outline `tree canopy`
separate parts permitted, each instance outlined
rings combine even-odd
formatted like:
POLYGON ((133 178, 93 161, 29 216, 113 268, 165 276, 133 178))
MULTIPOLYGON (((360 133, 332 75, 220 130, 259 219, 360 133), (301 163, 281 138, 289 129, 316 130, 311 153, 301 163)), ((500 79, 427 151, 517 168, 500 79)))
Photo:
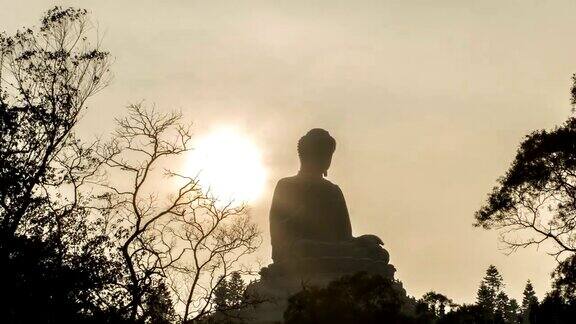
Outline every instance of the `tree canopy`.
POLYGON ((476 225, 489 229, 491 228, 502 229, 502 239, 513 250, 550 241, 556 247, 551 253, 559 257, 564 253, 576 253, 576 118, 570 118, 561 126, 550 131, 544 130, 536 131, 527 136, 520 146, 515 159, 505 176, 498 180, 498 184, 489 196, 487 202, 476 214, 476 225), (507 235, 514 232, 521 232, 519 239, 514 235, 507 235))

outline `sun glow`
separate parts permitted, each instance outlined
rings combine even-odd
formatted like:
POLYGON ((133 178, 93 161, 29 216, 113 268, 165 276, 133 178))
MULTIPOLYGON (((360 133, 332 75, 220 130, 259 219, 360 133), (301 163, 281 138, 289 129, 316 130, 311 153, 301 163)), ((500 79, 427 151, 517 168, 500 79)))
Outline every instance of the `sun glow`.
POLYGON ((249 202, 256 200, 261 194, 266 178, 266 172, 261 160, 261 151, 250 138, 233 128, 221 128, 215 130, 198 141, 189 155, 187 167, 191 173, 198 174, 199 181, 203 188, 222 201, 249 202))

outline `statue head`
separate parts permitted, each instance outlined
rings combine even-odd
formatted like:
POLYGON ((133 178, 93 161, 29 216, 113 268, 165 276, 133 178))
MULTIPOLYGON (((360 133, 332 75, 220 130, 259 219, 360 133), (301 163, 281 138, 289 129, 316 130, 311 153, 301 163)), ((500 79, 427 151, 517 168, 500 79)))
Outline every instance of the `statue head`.
POLYGON ((298 141, 298 153, 301 165, 301 170, 314 174, 322 175, 326 176, 328 168, 330 167, 332 156, 335 150, 336 145, 336 141, 325 129, 315 128, 310 131, 298 141))

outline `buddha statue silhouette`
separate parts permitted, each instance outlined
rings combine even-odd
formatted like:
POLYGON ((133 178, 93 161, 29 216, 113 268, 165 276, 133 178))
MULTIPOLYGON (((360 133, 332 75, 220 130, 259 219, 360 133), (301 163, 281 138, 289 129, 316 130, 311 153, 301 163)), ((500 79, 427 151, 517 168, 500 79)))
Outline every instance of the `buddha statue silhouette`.
MULTIPOLYGON (((316 128, 311 130, 298 141, 298 154, 300 158, 300 169, 297 175, 279 180, 275 189, 270 212, 270 223, 273 263, 260 269, 260 279, 249 284, 246 290, 247 297, 265 301, 240 315, 253 323, 280 323, 290 296, 302 289, 303 284, 324 285, 347 274, 362 272, 380 275, 393 281, 396 269, 389 263, 389 254, 382 246, 382 241, 376 235, 364 235, 353 238, 350 219, 344 197, 339 187, 324 178, 327 174, 337 142, 326 130, 316 128)), ((405 292, 399 282, 394 282, 399 290, 405 292)))
POLYGON ((389 258, 388 252, 381 247, 382 241, 376 235, 364 235, 357 237, 352 236, 351 224, 345 200, 341 188, 324 178, 331 164, 333 154, 336 147, 336 140, 325 130, 316 128, 311 130, 298 141, 298 153, 300 160, 300 169, 297 175, 279 180, 275 189, 270 212, 270 225, 272 249, 272 256, 274 263, 282 263, 291 262, 299 258, 367 258, 387 263, 389 258))

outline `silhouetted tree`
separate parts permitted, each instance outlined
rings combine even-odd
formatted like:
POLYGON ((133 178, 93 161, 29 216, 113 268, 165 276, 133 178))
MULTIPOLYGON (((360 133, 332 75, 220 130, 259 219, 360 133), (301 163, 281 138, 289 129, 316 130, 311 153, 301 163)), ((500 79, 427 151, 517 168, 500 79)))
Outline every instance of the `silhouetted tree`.
POLYGON ((576 301, 574 287, 574 275, 575 269, 574 256, 562 261, 553 274, 553 287, 552 291, 548 293, 542 302, 538 305, 537 300, 533 294, 533 289, 527 287, 528 292, 526 293, 527 299, 533 303, 530 309, 530 313, 529 320, 531 324, 549 323, 558 324, 562 324, 573 323, 576 316, 576 301))
POLYGON ((429 304, 421 299, 416 300, 413 298, 409 297, 414 306, 413 312, 418 323, 433 323, 438 320, 436 315, 431 308, 429 304))
POLYGON ((477 292, 477 300, 476 304, 486 312, 488 313, 492 313, 495 307, 495 292, 483 281, 482 281, 477 292))
POLYGON ((425 304, 430 312, 435 315, 436 318, 440 318, 444 316, 448 310, 455 306, 452 300, 442 294, 434 292, 435 291, 430 291, 422 296, 422 297, 419 301, 425 304))
POLYGON ((519 307, 517 301, 509 298, 503 289, 504 285, 503 279, 496 267, 494 265, 490 265, 486 271, 486 274, 480 284, 477 294, 477 301, 476 305, 482 310, 479 315, 489 322, 510 324, 519 322, 519 307))
POLYGON ((111 181, 102 184, 107 193, 100 195, 106 201, 113 218, 110 222, 117 225, 113 231, 124 265, 123 279, 120 284, 130 296, 126 304, 131 320, 139 319, 144 312, 146 296, 156 290, 155 283, 165 279, 182 311, 182 322, 193 321, 203 317, 212 311, 214 293, 222 281, 234 270, 239 270, 238 262, 245 255, 254 252, 260 243, 260 233, 248 215, 246 206, 221 201, 201 189, 197 178, 181 174, 165 168, 162 175, 171 180, 170 185, 165 186, 166 198, 159 198, 161 193, 153 178, 160 176, 156 170, 168 161, 173 161, 191 150, 191 128, 182 122, 182 116, 178 113, 160 113, 152 109, 146 109, 139 105, 130 105, 128 116, 118 120, 118 128, 111 142, 100 149, 100 157, 107 166, 111 181))
POLYGON ((501 290, 503 286, 503 280, 497 269, 494 265, 490 265, 486 271, 486 274, 481 283, 477 293, 477 305, 484 309, 490 313, 495 313, 498 306, 497 301, 497 297, 501 290))
POLYGON ((404 293, 394 282, 376 275, 371 275, 364 273, 360 273, 345 277, 330 283, 326 288, 306 287, 300 292, 289 298, 288 306, 284 314, 285 323, 289 324, 294 323, 304 324, 309 323, 321 324, 328 323, 415 323, 416 319, 403 314, 401 310, 403 306, 408 300, 404 293))
MULTIPOLYGON (((550 242, 553 250, 548 252, 559 260, 559 265, 553 275, 555 294, 566 302, 570 299, 574 299, 574 289, 576 285, 575 264, 574 260, 576 253, 576 117, 571 117, 562 125, 550 131, 543 130, 530 133, 521 144, 514 161, 504 177, 498 180, 498 184, 489 196, 486 204, 476 212, 476 226, 481 226, 487 229, 501 229, 501 240, 507 245, 511 252, 521 247, 538 246, 545 242, 550 242)), ((572 90, 572 104, 576 104, 576 76, 572 90)), ((555 298, 549 299, 549 305, 541 309, 550 309, 550 303, 555 298)))
POLYGON ((495 305, 495 309, 494 313, 496 318, 501 319, 504 323, 508 322, 506 320, 506 312, 508 311, 509 299, 508 295, 502 291, 500 291, 496 296, 495 305))
POLYGON ((552 275, 553 281, 553 287, 559 296, 567 300, 576 301, 576 255, 572 255, 561 262, 555 270, 552 275))
POLYGON ((569 324, 574 323, 574 319, 576 318, 576 304, 573 300, 569 301, 565 300, 557 291, 551 291, 544 299, 541 304, 536 307, 530 319, 530 324, 569 324))
POLYGON ((229 291, 228 286, 228 282, 224 276, 220 276, 220 283, 216 289, 214 290, 214 294, 213 301, 215 305, 215 310, 218 311, 222 310, 227 308, 229 291))
POLYGON ((491 265, 487 268, 485 277, 483 279, 484 283, 493 291, 495 295, 503 289, 504 285, 503 279, 501 275, 497 269, 494 265, 491 265))
POLYGON ((116 280, 116 264, 105 254, 109 244, 100 217, 93 217, 92 198, 83 188, 97 176, 98 161, 94 158, 93 145, 84 145, 74 137, 74 130, 88 98, 107 85, 109 74, 109 54, 98 47, 99 39, 91 43, 90 24, 85 10, 55 7, 44 14, 39 28, 21 30, 11 37, 0 33, 0 184, 0 262, 3 274, 2 310, 4 322, 82 322, 102 314, 111 319, 115 301, 106 298, 106 291, 116 280))
POLYGON ((505 310, 504 315, 505 313, 504 319, 506 323, 512 323, 516 324, 516 323, 520 324, 522 321, 522 314, 521 309, 516 299, 510 299, 510 300, 505 310))
POLYGON ((222 282, 214 291, 214 302, 216 311, 224 311, 232 309, 236 309, 240 307, 245 298, 244 294, 246 286, 238 271, 234 271, 228 280, 224 277, 221 278, 222 282))
POLYGON ((169 290, 163 282, 155 284, 156 289, 146 295, 144 310, 142 318, 142 321, 146 323, 157 324, 165 324, 176 323, 178 317, 175 312, 169 290))
POLYGON ((221 276, 221 282, 214 291, 213 302, 214 305, 212 313, 208 314, 201 319, 201 323, 223 324, 228 323, 242 323, 247 322, 246 313, 241 312, 250 306, 261 303, 263 300, 257 296, 253 296, 246 293, 246 285, 239 271, 234 271, 227 277, 221 276))
POLYGON ((109 55, 90 43, 87 37, 89 26, 85 10, 55 8, 47 12, 43 18, 39 30, 25 29, 10 37, 0 34, 0 184, 0 229, 3 246, 20 234, 24 228, 30 233, 30 226, 42 226, 56 221, 58 213, 68 212, 70 208, 52 213, 48 216, 44 213, 34 213, 37 209, 52 205, 54 198, 50 189, 57 189, 66 184, 77 184, 90 169, 92 161, 73 135, 73 129, 76 124, 88 98, 108 84, 109 55))
POLYGON ((242 302, 244 298, 244 294, 246 287, 243 279, 238 271, 234 271, 230 277, 227 285, 229 293, 228 294, 228 302, 227 302, 230 307, 238 307, 242 302))
POLYGON ((531 314, 538 305, 538 300, 532 284, 529 279, 526 284, 525 288, 523 292, 523 297, 521 309, 522 311, 522 324, 532 323, 531 317, 532 318, 531 314))
POLYGON ((502 321, 507 324, 511 324, 520 323, 519 308, 517 301, 514 299, 510 299, 504 291, 500 291, 496 297, 496 302, 495 319, 498 321, 502 321))
POLYGON ((505 176, 499 180, 499 184, 489 196, 487 204, 476 213, 476 225, 486 228, 502 229, 501 238, 512 251, 520 247, 539 245, 545 241, 552 241, 556 249, 551 253, 559 258, 562 253, 576 253, 576 220, 576 118, 570 118, 565 124, 551 131, 536 131, 529 135, 521 145, 515 160, 505 176), (515 233, 511 238, 509 233, 515 233))
POLYGON ((493 320, 489 318, 487 314, 485 309, 477 305, 461 305, 454 310, 448 313, 437 321, 436 323, 441 324, 494 324, 493 320))

